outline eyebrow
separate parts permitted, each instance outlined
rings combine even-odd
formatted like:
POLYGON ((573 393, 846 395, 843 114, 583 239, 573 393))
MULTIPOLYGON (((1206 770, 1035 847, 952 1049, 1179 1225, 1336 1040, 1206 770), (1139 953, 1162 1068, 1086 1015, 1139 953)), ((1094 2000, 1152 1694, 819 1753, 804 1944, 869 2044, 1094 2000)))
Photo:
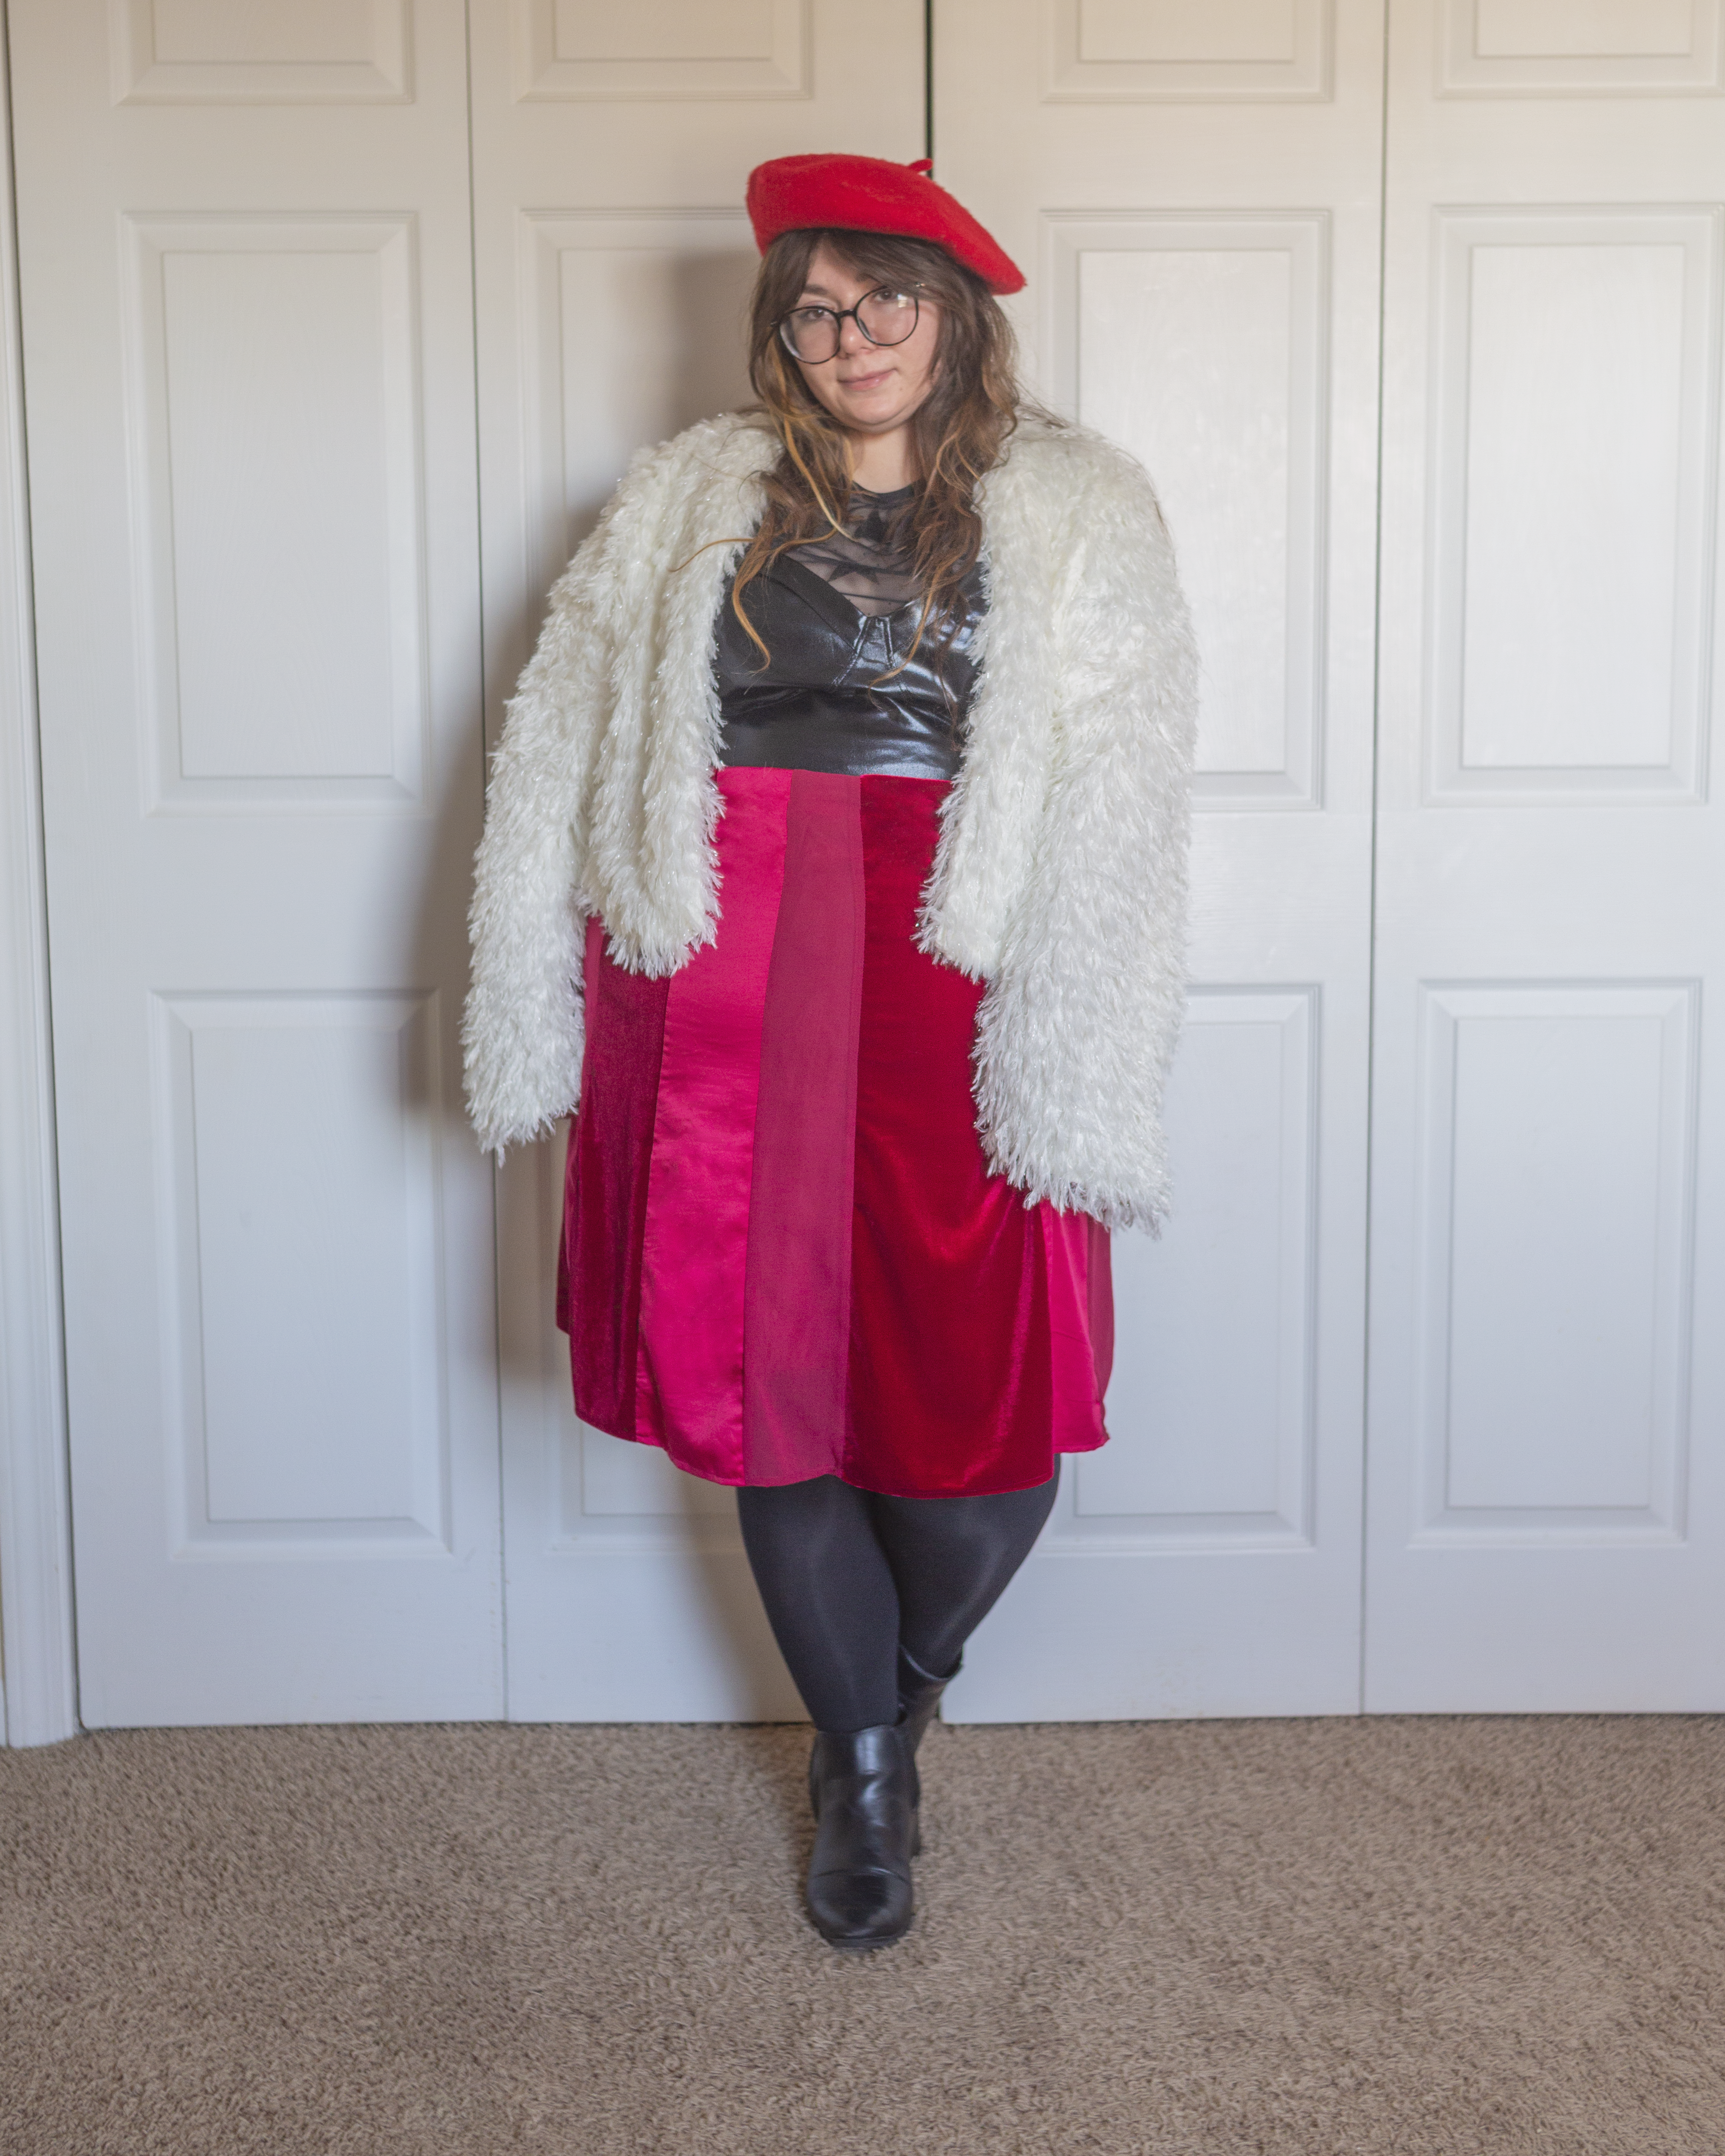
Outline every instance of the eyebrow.
POLYGON ((829 288, 812 282, 803 285, 802 295, 803 298, 814 295, 824 299, 837 300, 841 296, 829 288))

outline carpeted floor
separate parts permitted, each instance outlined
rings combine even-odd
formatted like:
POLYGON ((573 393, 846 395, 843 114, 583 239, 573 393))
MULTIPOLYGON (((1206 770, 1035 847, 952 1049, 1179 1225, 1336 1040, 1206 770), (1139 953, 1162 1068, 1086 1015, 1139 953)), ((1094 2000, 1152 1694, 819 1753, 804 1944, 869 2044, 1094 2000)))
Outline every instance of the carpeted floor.
POLYGON ((567 2156, 867 2156, 1168 2152, 1193 2156, 1477 2156, 1478 2152, 1722 2156, 1725 2145, 1725 1721, 1561 1718, 1098 1725, 932 1731, 918 1927, 900 1948, 855 1962, 833 1956, 799 1917, 805 1732, 788 1727, 367 1727, 112 1733, 0 1758, 0 2146, 11 2156, 151 2152, 567 2156))

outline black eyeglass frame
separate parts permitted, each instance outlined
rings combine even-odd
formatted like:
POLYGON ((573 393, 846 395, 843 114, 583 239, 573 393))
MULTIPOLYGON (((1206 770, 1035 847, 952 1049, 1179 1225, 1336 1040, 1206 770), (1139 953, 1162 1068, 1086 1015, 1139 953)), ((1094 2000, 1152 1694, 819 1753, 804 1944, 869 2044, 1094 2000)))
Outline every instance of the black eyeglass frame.
POLYGON ((863 294, 851 309, 836 310, 823 305, 798 306, 778 319, 777 326, 781 342, 792 357, 803 365, 824 365, 839 356, 842 346, 842 324, 846 318, 854 321, 865 341, 880 349, 892 349, 914 335, 920 321, 919 287, 898 285, 884 285, 863 294), (861 319, 860 310, 869 300, 886 293, 910 297, 913 310, 911 325, 901 338, 883 341, 872 336, 861 319), (820 312, 833 319, 834 350, 823 360, 805 360, 798 353, 789 326, 795 314, 820 312))

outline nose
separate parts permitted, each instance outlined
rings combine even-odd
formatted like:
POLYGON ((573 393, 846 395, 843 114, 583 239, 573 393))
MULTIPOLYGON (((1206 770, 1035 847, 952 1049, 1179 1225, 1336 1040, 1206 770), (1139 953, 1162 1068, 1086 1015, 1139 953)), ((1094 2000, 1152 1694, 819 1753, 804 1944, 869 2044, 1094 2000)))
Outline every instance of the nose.
POLYGON ((839 351, 843 356, 850 356, 870 349, 868 340, 861 332, 853 316, 842 321, 839 326, 839 351))

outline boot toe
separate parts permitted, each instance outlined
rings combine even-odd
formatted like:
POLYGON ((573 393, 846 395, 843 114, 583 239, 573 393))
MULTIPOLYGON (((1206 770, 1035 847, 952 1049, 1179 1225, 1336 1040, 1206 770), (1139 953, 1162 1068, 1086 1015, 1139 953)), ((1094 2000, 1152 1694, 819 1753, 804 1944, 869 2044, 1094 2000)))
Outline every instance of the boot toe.
POLYGON ((814 1874, 808 1881, 808 1905, 816 1928, 830 1944, 843 1949, 863 1952, 896 1943, 909 1930, 913 1912, 913 1892, 911 1880, 886 1869, 872 1867, 838 1870, 814 1874))

